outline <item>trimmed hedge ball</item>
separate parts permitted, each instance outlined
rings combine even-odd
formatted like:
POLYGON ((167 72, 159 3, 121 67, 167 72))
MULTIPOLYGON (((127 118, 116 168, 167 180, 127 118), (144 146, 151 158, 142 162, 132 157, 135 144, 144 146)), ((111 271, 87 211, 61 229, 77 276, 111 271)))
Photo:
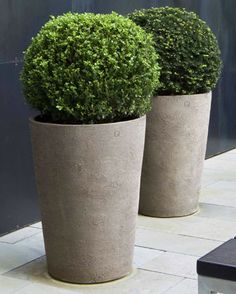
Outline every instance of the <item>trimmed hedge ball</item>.
POLYGON ((81 14, 73 13, 68 13, 58 17, 52 17, 42 28, 26 51, 24 57, 24 66, 21 75, 24 94, 29 105, 40 111, 43 119, 50 122, 65 123, 99 123, 120 121, 140 117, 150 110, 152 92, 158 86, 160 70, 158 63, 158 56, 153 45, 152 36, 129 19, 114 13, 105 15, 88 13, 81 14))
POLYGON ((163 7, 156 8, 137 10, 129 14, 129 18, 142 27, 148 32, 153 34, 156 50, 160 56, 159 63, 161 67, 160 85, 159 89, 156 89, 156 94, 163 95, 197 94, 211 91, 215 87, 220 75, 221 67, 221 63, 220 52, 216 38, 211 30, 204 21, 199 18, 195 13, 186 11, 184 8, 163 7))

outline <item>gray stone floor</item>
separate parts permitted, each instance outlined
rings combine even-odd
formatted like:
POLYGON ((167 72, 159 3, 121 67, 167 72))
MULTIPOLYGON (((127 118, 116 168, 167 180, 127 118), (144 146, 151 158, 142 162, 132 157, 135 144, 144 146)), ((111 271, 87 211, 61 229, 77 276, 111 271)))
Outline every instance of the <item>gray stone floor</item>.
POLYGON ((194 215, 181 218, 158 219, 140 216, 138 218, 134 264, 134 269, 131 275, 118 281, 98 285, 86 286, 67 284, 52 279, 47 275, 41 224, 35 224, 0 238, 0 294, 8 294, 12 293, 23 294, 67 294, 71 293, 88 294, 188 294, 197 294, 196 259, 236 235, 236 149, 207 160, 206 159, 202 183, 200 210, 194 215))

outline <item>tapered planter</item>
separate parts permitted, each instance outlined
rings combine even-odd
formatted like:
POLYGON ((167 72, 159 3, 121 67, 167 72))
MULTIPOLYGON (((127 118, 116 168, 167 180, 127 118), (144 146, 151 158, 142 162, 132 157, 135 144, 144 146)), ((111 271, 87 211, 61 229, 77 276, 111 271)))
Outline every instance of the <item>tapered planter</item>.
POLYGON ((204 94, 175 96, 159 96, 153 98, 153 109, 147 116, 147 125, 143 167, 142 173, 140 203, 139 213, 146 215, 157 217, 167 217, 182 216, 192 214, 198 210, 199 194, 201 183, 201 178, 206 149, 211 101, 211 93, 204 94))
POLYGON ((32 141, 38 191, 40 196, 44 238, 47 258, 48 270, 53 277, 65 281, 76 283, 95 283, 118 279, 128 274, 132 269, 136 217, 138 209, 141 169, 144 144, 146 117, 123 122, 107 124, 81 125, 66 125, 41 123, 31 119, 32 141))

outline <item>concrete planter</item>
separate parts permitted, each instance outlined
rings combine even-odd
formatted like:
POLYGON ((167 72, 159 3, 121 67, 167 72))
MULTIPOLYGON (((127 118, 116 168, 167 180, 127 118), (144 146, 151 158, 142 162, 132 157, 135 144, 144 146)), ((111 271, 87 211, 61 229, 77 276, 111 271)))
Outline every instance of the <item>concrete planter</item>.
POLYGON ((144 144, 146 116, 137 119, 122 122, 107 124, 85 125, 65 125, 41 123, 34 120, 30 121, 31 126, 33 151, 38 190, 40 196, 44 238, 49 272, 53 277, 65 281, 76 283, 91 283, 104 282, 120 278, 131 272, 133 255, 136 218, 138 207, 141 170, 144 144))
POLYGON ((198 211, 199 194, 208 133, 209 118, 211 102, 211 93, 204 94, 175 96, 159 96, 153 98, 153 109, 147 116, 147 125, 143 167, 142 173, 140 203, 140 213, 145 215, 157 217, 171 217, 188 215, 198 211))

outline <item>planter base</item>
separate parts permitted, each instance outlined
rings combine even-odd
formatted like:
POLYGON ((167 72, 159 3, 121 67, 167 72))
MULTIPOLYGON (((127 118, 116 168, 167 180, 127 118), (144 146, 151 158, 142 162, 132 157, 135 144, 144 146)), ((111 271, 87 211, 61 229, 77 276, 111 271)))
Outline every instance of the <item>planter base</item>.
POLYGON ((113 282, 117 281, 122 280, 129 277, 131 274, 132 276, 133 271, 131 269, 131 271, 119 276, 115 278, 106 280, 107 279, 103 279, 100 281, 88 281, 86 282, 82 281, 80 282, 77 278, 76 281, 69 281, 66 279, 65 281, 64 279, 59 277, 55 277, 54 275, 49 272, 48 273, 51 278, 57 281, 59 281, 63 283, 75 284, 84 285, 100 284, 113 282))
MULTIPOLYGON (((164 215, 166 216, 158 216, 158 218, 175 218, 184 217, 196 214, 198 213, 200 209, 198 207, 197 209, 191 212, 189 210, 185 215, 182 211, 178 216, 177 212, 173 217, 172 213, 170 216, 164 215)), ((139 211, 139 214, 144 216, 151 217, 157 217, 156 212, 153 213, 148 211, 148 212, 143 211, 139 211)))
POLYGON ((104 281, 100 282, 90 283, 86 283, 70 282, 59 279, 55 277, 48 272, 49 277, 54 280, 63 284, 81 285, 91 285, 96 284, 98 285, 106 283, 107 284, 115 282, 123 281, 131 278, 135 276, 138 272, 137 268, 132 268, 131 271, 124 275, 119 278, 118 278, 111 280, 104 281))

